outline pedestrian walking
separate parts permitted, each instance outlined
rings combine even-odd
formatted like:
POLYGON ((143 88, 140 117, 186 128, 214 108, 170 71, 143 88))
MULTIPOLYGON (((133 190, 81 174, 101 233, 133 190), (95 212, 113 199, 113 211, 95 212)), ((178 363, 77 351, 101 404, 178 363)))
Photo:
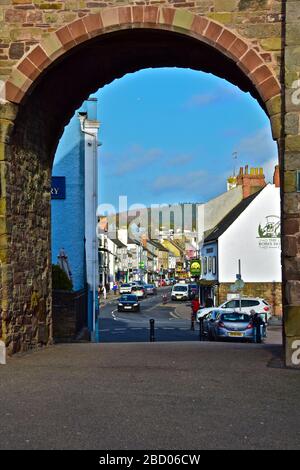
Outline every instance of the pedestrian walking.
POLYGON ((114 295, 116 295, 118 288, 118 287, 117 283, 114 283, 113 287, 113 291, 114 295))
POLYGON ((262 319, 260 314, 258 313, 253 309, 251 310, 250 311, 250 315, 251 319, 254 329, 254 341, 257 343, 261 343, 262 339, 262 326, 265 327, 265 323, 262 319))
POLYGON ((200 303, 198 297, 194 296, 196 295, 194 294, 191 302, 191 306, 192 310, 191 315, 191 330, 195 331, 195 323, 196 315, 200 307, 200 303))
POLYGON ((103 295, 103 299, 106 300, 107 296, 107 292, 106 287, 107 286, 103 285, 102 290, 103 295))

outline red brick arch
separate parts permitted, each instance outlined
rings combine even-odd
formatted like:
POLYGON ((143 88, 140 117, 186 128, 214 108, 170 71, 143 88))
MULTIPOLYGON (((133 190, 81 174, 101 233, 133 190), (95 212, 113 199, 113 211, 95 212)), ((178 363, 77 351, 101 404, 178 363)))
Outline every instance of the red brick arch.
POLYGON ((222 25, 205 17, 194 14, 187 10, 150 6, 124 6, 112 8, 103 8, 99 13, 89 14, 82 18, 74 21, 52 33, 32 49, 14 68, 10 77, 6 83, 6 100, 16 103, 20 103, 25 95, 30 92, 31 87, 38 76, 58 58, 77 45, 97 36, 110 31, 133 28, 144 28, 159 29, 178 32, 195 38, 207 43, 220 51, 234 61, 250 79, 264 102, 280 94, 280 85, 274 72, 264 60, 262 54, 253 45, 222 25))

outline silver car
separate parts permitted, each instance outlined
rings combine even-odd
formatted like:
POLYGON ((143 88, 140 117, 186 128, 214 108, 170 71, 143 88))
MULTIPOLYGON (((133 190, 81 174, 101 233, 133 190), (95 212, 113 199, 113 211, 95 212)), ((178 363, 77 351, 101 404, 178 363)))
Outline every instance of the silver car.
POLYGON ((243 340, 254 341, 255 335, 253 323, 251 317, 247 314, 242 312, 230 311, 232 312, 219 313, 216 317, 211 323, 210 328, 210 333, 209 335, 210 339, 218 340, 227 339, 238 339, 243 340))
POLYGON ((155 285, 151 284, 147 284, 145 285, 144 286, 144 287, 146 291, 147 295, 157 295, 157 290, 155 285))

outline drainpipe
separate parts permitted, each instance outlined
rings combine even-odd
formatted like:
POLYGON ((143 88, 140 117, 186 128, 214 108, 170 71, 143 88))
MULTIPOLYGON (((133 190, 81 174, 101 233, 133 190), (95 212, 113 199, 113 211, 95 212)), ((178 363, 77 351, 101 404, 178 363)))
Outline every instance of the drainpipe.
POLYGON ((96 197, 97 195, 97 145, 98 147, 97 135, 91 132, 85 131, 85 122, 87 118, 87 113, 83 113, 79 112, 79 117, 81 129, 82 133, 91 137, 92 137, 93 141, 92 143, 93 147, 92 161, 93 167, 93 186, 92 190, 93 202, 92 207, 94 216, 92 246, 93 244, 92 255, 92 342, 99 342, 99 334, 97 308, 98 302, 96 297, 97 293, 96 282, 96 271, 98 251, 97 249, 96 236, 97 225, 96 221, 97 203, 96 197))

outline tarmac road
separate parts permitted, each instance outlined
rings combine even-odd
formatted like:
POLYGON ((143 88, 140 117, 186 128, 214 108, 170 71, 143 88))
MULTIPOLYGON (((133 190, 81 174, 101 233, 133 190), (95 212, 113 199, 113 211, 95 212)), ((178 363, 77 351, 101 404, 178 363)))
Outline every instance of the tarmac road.
POLYGON ((150 319, 155 319, 155 341, 199 341, 198 329, 196 326, 195 331, 191 331, 190 308, 186 303, 181 303, 181 312, 176 312, 176 307, 179 303, 175 303, 164 305, 162 302, 162 295, 166 294, 170 297, 171 288, 158 289, 158 295, 148 297, 140 302, 140 312, 118 312, 117 308, 118 300, 113 301, 100 309, 100 341, 105 343, 114 342, 145 342, 149 341, 150 331, 150 319), (182 307, 185 307, 184 312, 182 312, 182 307))

